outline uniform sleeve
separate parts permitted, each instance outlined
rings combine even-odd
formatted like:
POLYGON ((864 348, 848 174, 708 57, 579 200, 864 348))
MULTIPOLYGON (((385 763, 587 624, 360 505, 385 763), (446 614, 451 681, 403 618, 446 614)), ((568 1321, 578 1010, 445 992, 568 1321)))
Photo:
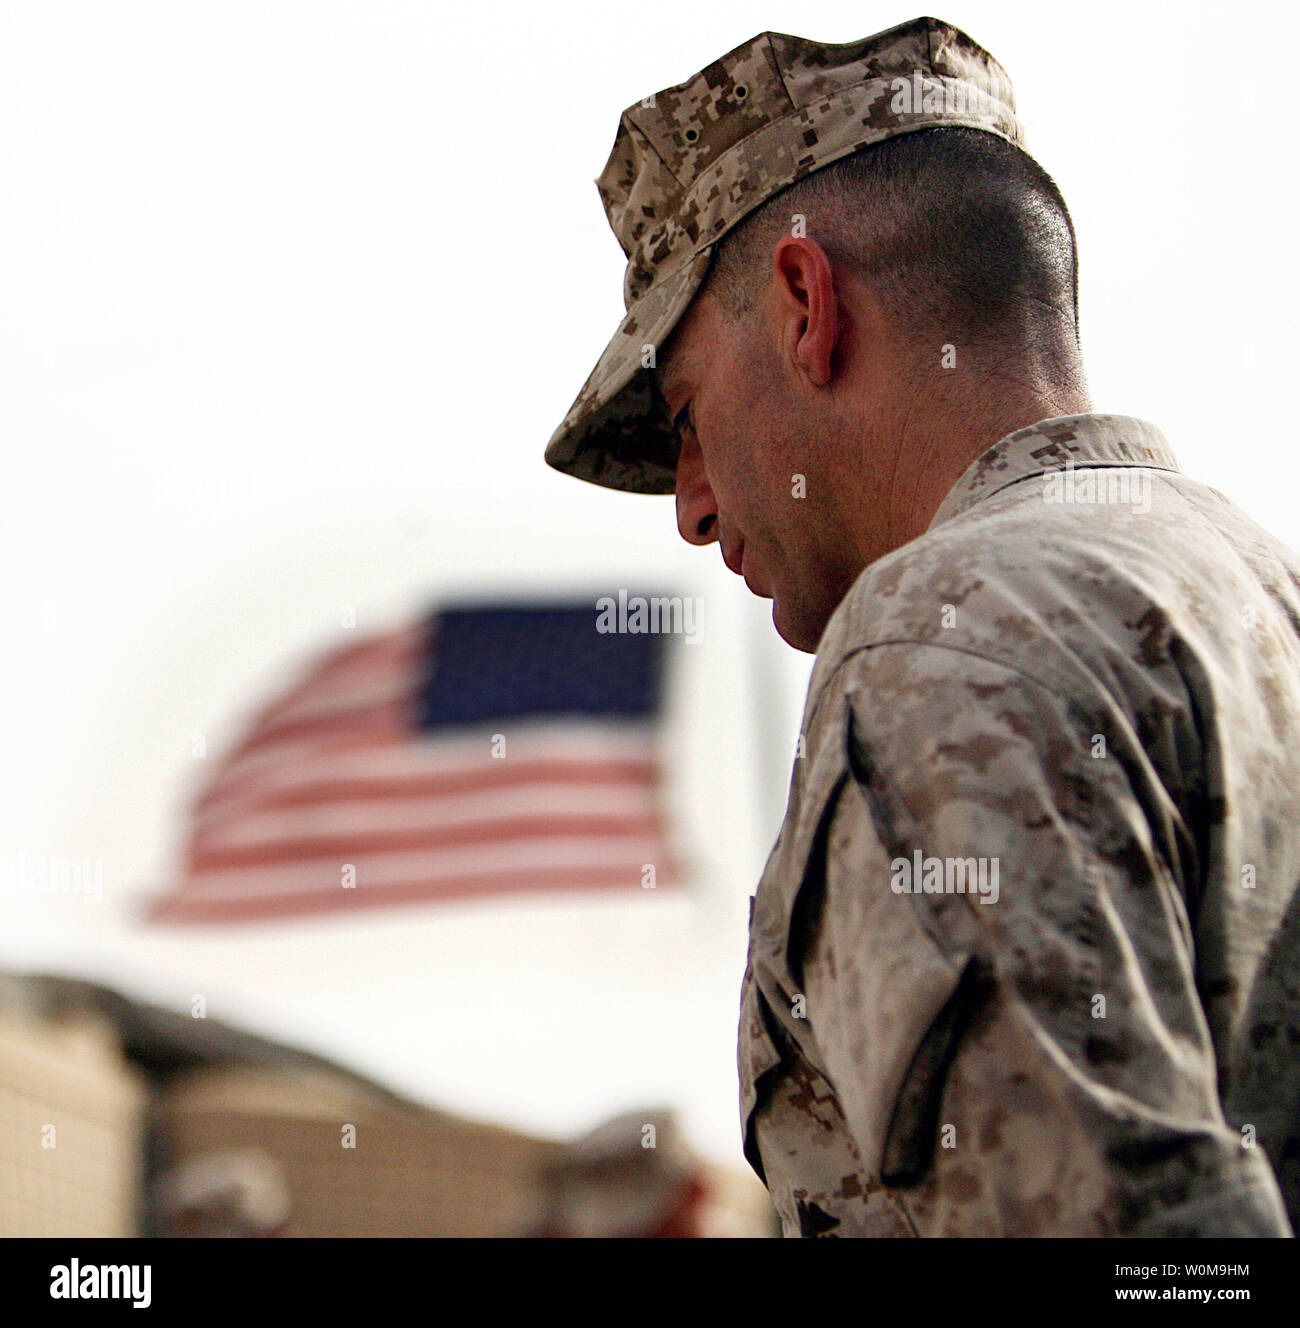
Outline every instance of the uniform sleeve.
POLYGON ((961 650, 908 644, 876 646, 858 653, 836 672, 821 704, 844 706, 844 760, 850 768, 830 815, 820 868, 805 883, 792 949, 803 984, 808 1032, 864 1162, 895 1190, 921 1235, 1290 1235, 1269 1161, 1224 1120, 1217 1094, 1215 1056, 1197 990, 1190 928, 1184 899, 1148 818, 1150 776, 1094 735, 1123 716, 1081 712, 1020 672, 961 650))

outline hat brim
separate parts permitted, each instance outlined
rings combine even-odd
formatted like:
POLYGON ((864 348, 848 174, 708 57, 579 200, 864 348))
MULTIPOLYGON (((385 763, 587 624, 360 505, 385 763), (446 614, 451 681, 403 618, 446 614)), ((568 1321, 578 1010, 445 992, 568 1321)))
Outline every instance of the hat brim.
POLYGON ((656 283, 628 310, 559 428, 553 433, 545 452, 545 461, 559 471, 604 487, 646 494, 673 494, 678 446, 654 379, 655 358, 695 296, 708 270, 712 245, 695 252, 685 264, 656 283))

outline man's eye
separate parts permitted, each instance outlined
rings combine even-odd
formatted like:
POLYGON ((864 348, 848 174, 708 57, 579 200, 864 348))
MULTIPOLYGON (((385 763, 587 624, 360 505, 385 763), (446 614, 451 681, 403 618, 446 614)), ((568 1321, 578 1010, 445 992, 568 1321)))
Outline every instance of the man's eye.
POLYGON ((679 410, 672 422, 672 430, 679 443, 683 440, 685 430, 693 430, 690 415, 690 402, 679 410))

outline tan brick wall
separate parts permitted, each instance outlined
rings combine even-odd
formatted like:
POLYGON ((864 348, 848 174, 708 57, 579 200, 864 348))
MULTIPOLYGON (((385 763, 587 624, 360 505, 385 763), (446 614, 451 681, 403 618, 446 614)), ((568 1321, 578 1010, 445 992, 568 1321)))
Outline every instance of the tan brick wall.
POLYGON ((497 1236, 514 1234, 532 1211, 540 1166, 558 1152, 558 1146, 488 1126, 371 1100, 353 1088, 289 1072, 207 1069, 160 1093, 154 1118, 170 1164, 228 1149, 258 1148, 277 1160, 290 1193, 292 1209, 285 1235, 298 1236, 497 1236), (355 1126, 355 1148, 342 1147, 343 1125, 355 1126))
POLYGON ((142 1167, 142 1131, 147 1095, 143 1083, 121 1056, 115 1031, 107 1021, 85 1016, 58 1022, 31 1020, 0 1013, 0 1237, 112 1237, 137 1235, 139 1186, 142 1167))

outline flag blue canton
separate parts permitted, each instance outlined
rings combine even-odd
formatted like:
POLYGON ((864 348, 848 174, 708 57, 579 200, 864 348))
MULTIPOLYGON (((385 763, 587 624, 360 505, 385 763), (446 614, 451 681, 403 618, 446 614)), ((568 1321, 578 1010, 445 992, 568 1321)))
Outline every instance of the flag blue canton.
POLYGON ((653 716, 658 707, 663 655, 662 637, 645 633, 602 633, 597 630, 598 613, 593 606, 553 607, 502 606, 443 610, 431 619, 417 704, 418 725, 428 730, 532 716, 592 716, 635 719, 653 716))

